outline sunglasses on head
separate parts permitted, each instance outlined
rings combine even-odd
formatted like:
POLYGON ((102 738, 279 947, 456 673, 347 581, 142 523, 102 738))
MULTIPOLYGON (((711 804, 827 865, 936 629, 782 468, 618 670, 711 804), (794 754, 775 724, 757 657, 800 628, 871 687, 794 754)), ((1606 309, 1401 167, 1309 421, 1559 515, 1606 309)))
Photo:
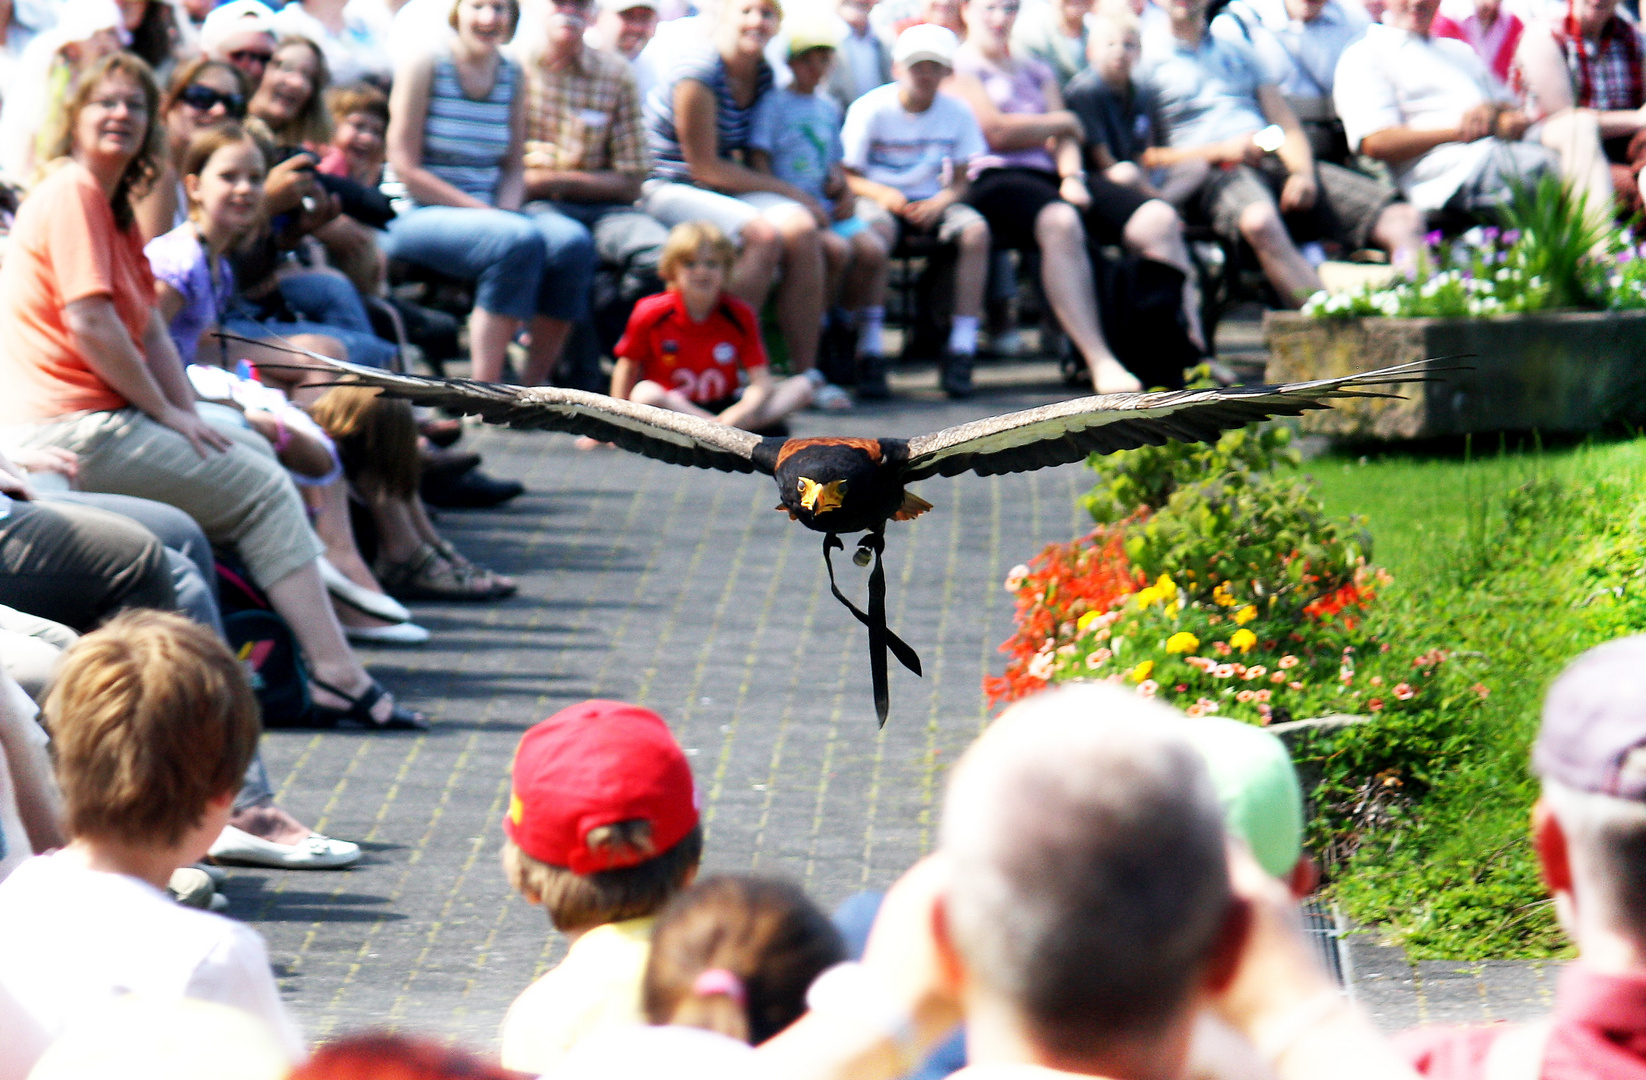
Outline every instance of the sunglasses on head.
POLYGON ((247 103, 243 95, 236 93, 225 93, 201 84, 193 84, 184 89, 178 96, 179 101, 200 112, 207 112, 220 103, 229 116, 237 120, 244 117, 247 103))

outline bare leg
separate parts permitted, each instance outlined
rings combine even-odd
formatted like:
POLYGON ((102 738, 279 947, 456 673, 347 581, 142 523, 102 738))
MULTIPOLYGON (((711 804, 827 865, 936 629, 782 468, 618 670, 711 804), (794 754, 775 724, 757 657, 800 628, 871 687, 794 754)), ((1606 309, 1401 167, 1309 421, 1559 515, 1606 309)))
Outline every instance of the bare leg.
POLYGON ((216 363, 231 370, 242 360, 248 360, 257 370, 258 381, 284 392, 296 403, 303 406, 311 405, 328 390, 331 376, 321 371, 302 371, 295 368, 312 362, 277 346, 285 344, 344 361, 350 359, 346 347, 336 339, 325 335, 297 334, 266 345, 241 341, 221 342, 208 334, 202 339, 199 357, 203 363, 216 363))
POLYGON ((761 217, 746 224, 740 236, 741 252, 727 279, 727 290, 745 301, 758 312, 764 305, 776 280, 783 253, 783 243, 775 228, 761 217))
POLYGON ((849 311, 857 312, 869 307, 883 307, 888 285, 889 261, 889 243, 875 228, 861 230, 851 241, 851 269, 842 287, 841 304, 849 311))
POLYGON ((1242 211, 1239 220, 1240 232, 1256 253, 1266 276, 1279 295, 1281 303, 1291 308, 1299 308, 1309 296, 1323 287, 1320 278, 1292 241, 1274 204, 1256 201, 1242 211))
POLYGON ((471 364, 471 377, 482 382, 501 382, 507 347, 521 329, 519 320, 476 307, 471 313, 469 324, 471 364))
POLYGON ((372 513, 379 534, 379 543, 384 560, 391 563, 406 563, 422 551, 426 543, 410 513, 407 500, 390 496, 381 496, 371 500, 372 513))
POLYGON ((836 301, 841 295, 843 283, 852 260, 853 251, 851 243, 830 230, 819 230, 818 234, 824 261, 824 274, 825 306, 836 301))
POLYGON ((1200 159, 1190 159, 1169 168, 1160 188, 1160 197, 1175 207, 1183 207, 1203 187, 1211 169, 1210 163, 1200 159))
POLYGON ((314 832, 287 812, 271 802, 251 805, 234 813, 229 820, 229 825, 273 843, 288 845, 300 843, 314 832))
POLYGON ((530 340, 522 383, 527 386, 546 385, 555 364, 574 327, 573 323, 568 320, 538 316, 530 322, 530 340))
POLYGON ((351 581, 369 590, 383 592, 359 551, 350 516, 346 481, 340 480, 323 488, 300 488, 306 504, 317 509, 313 527, 325 546, 325 557, 351 581))
POLYGON ((986 222, 974 222, 963 229, 959 238, 954 287, 954 315, 962 317, 981 317, 987 277, 991 238, 986 222))
MULTIPOLYGON (((325 558, 349 580, 374 593, 384 592, 360 554, 349 511, 346 481, 341 479, 323 488, 304 487, 299 489, 304 501, 314 512, 313 518, 314 528, 326 548, 325 558)), ((365 628, 395 625, 389 621, 366 614, 332 597, 332 606, 339 622, 343 627, 365 628)))
MULTIPOLYGON (((265 588, 270 602, 291 629, 315 678, 335 686, 351 696, 358 696, 370 687, 372 679, 354 655, 333 612, 316 563, 311 561, 265 588)), ((312 685, 311 692, 318 703, 335 708, 345 707, 346 703, 335 694, 312 685)), ((394 707, 391 696, 385 694, 372 710, 373 719, 387 720, 394 707)))
POLYGON ((650 380, 642 380, 635 385, 630 395, 630 400, 642 404, 684 413, 706 419, 715 419, 714 414, 703 409, 680 392, 668 389, 650 380))
POLYGON ((1169 204, 1154 198, 1138 209, 1126 223, 1124 230, 1124 240, 1127 247, 1147 257, 1174 267, 1185 274, 1182 302, 1188 335, 1192 343, 1204 353, 1206 346, 1201 320, 1199 288, 1183 236, 1182 222, 1169 204))
POLYGON ((1103 337, 1099 320, 1094 280, 1079 212, 1072 205, 1058 200, 1044 207, 1036 220, 1036 238, 1041 251, 1042 286, 1059 323, 1088 363, 1096 393, 1136 392, 1143 387, 1119 362, 1103 337))
POLYGON ((814 388, 812 381, 803 374, 786 379, 767 389, 750 386, 738 402, 721 413, 717 419, 725 424, 746 429, 764 428, 805 407, 813 398, 814 388))
POLYGON ((1387 207, 1380 215, 1370 234, 1373 243, 1389 252, 1392 264, 1398 272, 1410 275, 1417 271, 1417 253, 1423 249, 1425 223, 1422 213, 1408 203, 1394 203, 1387 207))
POLYGON ((1614 214, 1613 190, 1608 163, 1601 146, 1596 115, 1589 109, 1567 109, 1548 117, 1542 126, 1541 143, 1558 154, 1562 176, 1571 184, 1575 193, 1584 198, 1586 215, 1596 227, 1604 228, 1610 225, 1614 214))
POLYGON ((777 304, 778 322, 788 348, 791 371, 802 374, 815 366, 825 300, 824 260, 821 238, 814 219, 805 211, 797 211, 786 216, 776 223, 784 251, 784 273, 778 287, 777 304))

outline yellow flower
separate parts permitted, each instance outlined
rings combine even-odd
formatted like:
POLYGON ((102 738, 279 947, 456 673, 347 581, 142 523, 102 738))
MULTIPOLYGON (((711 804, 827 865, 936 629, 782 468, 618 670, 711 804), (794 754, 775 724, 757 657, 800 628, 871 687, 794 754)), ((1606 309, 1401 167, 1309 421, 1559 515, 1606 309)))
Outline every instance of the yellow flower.
POLYGON ((1229 644, 1244 654, 1250 650, 1257 642, 1255 634, 1247 629, 1241 628, 1230 637, 1229 644))
POLYGON ((1134 683, 1140 683, 1147 679, 1153 671, 1154 663, 1152 660, 1145 660, 1138 664, 1128 675, 1134 683))
POLYGON ((1135 595, 1137 606, 1141 609, 1145 609, 1162 599, 1162 591, 1154 586, 1149 586, 1138 591, 1135 595))
POLYGON ((1096 611, 1088 611, 1080 616, 1076 623, 1077 634, 1084 633, 1090 625, 1100 617, 1100 613, 1096 611))
POLYGON ((1230 590, 1227 582, 1221 582, 1213 590, 1213 599, 1219 606, 1228 607, 1235 606, 1238 602, 1230 590))
POLYGON ((1170 600, 1174 598, 1178 592, 1178 588, 1175 583, 1168 575, 1162 574, 1157 580, 1154 587, 1159 590, 1161 594, 1165 599, 1170 600))
POLYGON ((1196 636, 1186 631, 1179 631, 1168 638, 1165 645, 1167 653, 1191 653, 1198 648, 1200 642, 1196 636))
POLYGON ((1258 613, 1255 605, 1247 605, 1235 613, 1233 617, 1237 624, 1243 626, 1258 617, 1258 613))
POLYGON ((1175 620, 1179 614, 1180 606, 1175 600, 1165 606, 1164 611, 1165 616, 1169 619, 1175 620))

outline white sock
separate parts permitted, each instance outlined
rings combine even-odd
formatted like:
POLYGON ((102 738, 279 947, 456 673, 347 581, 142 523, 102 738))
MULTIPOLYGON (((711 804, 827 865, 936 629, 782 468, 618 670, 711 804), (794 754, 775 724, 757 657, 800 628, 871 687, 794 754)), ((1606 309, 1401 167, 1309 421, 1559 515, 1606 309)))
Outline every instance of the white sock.
POLYGON ((858 353, 877 357, 883 355, 883 331, 885 316, 885 310, 883 306, 863 308, 858 317, 858 353))
POLYGON ((976 351, 979 320, 976 316, 957 316, 952 317, 951 332, 948 345, 949 351, 961 355, 973 355, 976 351))

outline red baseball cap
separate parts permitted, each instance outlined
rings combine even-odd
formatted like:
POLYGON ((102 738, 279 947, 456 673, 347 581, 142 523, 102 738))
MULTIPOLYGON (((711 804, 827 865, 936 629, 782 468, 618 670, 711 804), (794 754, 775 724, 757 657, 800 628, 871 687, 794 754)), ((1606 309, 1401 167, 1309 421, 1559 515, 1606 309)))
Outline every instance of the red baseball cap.
POLYGON ((531 728, 522 738, 513 763, 510 805, 503 824, 506 835, 530 858, 583 875, 634 865, 664 853, 685 838, 699 822, 695 785, 687 760, 662 719, 650 710, 617 701, 591 700, 567 708, 531 728), (600 827, 639 818, 651 825, 652 849, 649 853, 591 850, 586 843, 589 832, 600 827))

